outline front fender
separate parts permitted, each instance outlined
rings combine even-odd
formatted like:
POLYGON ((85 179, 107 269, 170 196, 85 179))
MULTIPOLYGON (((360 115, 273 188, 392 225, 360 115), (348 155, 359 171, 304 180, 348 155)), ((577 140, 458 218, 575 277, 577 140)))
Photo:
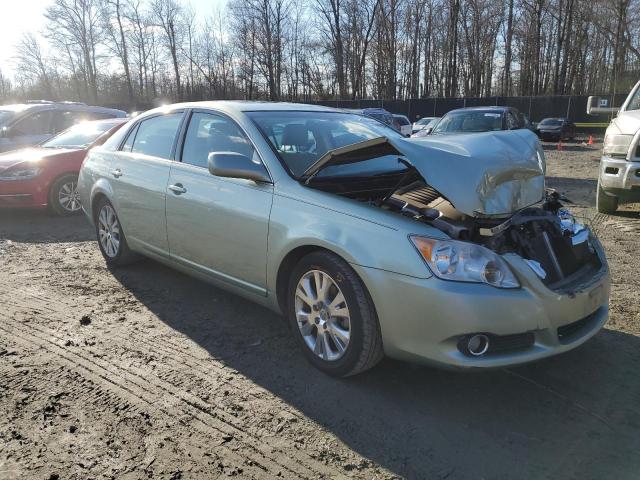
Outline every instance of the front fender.
POLYGON ((419 278, 428 278, 432 275, 410 242, 404 229, 378 223, 345 213, 289 197, 275 195, 270 222, 268 246, 267 273, 268 290, 275 291, 280 266, 289 253, 298 248, 313 246, 326 249, 338 255, 350 264, 383 270, 419 278))

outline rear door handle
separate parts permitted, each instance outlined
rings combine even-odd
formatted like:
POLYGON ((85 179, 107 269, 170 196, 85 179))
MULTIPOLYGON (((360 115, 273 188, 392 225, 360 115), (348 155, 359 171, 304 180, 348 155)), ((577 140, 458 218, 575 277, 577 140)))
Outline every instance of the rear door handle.
POLYGON ((187 192, 187 189, 183 187, 183 185, 179 183, 175 184, 168 187, 169 191, 170 189, 174 194, 179 195, 187 192))
POLYGON ((123 174, 122 172, 118 167, 111 172, 114 177, 117 178, 121 177, 123 174))

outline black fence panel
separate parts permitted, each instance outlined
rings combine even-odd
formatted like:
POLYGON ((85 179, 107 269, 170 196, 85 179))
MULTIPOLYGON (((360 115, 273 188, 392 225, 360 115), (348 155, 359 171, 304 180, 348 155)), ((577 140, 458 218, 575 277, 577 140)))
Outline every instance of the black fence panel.
MULTIPOLYGON (((585 131, 603 131, 611 120, 611 115, 587 115, 586 111, 588 95, 574 96, 488 97, 446 98, 431 98, 404 100, 341 100, 321 101, 313 103, 339 108, 350 108, 354 109, 371 108, 383 108, 392 113, 407 115, 412 122, 424 117, 442 116, 453 109, 469 107, 488 106, 508 106, 516 108, 523 113, 533 122, 538 122, 547 117, 567 117, 577 125, 578 129, 585 131)), ((621 106, 628 94, 624 93, 613 96, 602 96, 608 99, 610 106, 621 106)))

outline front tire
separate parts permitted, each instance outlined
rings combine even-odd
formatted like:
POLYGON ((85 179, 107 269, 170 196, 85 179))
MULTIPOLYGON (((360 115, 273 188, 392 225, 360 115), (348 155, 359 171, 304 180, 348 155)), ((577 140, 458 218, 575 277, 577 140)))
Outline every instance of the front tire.
POLYGON ((55 215, 62 216, 78 215, 81 211, 81 206, 79 194, 77 189, 78 185, 78 174, 68 174, 56 179, 52 184, 50 189, 48 202, 50 209, 55 215))
POLYGON ((618 207, 618 198, 614 196, 607 195, 602 188, 598 179, 597 191, 596 206, 598 213, 611 214, 615 213, 618 207))
POLYGON ((292 330, 305 356, 315 367, 332 376, 344 377, 360 373, 375 366, 383 356, 382 338, 377 317, 373 303, 364 285, 353 269, 341 258, 329 252, 319 251, 310 254, 301 259, 294 269, 289 280, 287 301, 288 319, 292 330))
POLYGON ((122 229, 119 219, 113 206, 107 199, 103 197, 98 202, 96 209, 95 224, 97 241, 102 254, 108 266, 120 266, 128 264, 136 260, 137 256, 129 249, 124 232, 122 229))

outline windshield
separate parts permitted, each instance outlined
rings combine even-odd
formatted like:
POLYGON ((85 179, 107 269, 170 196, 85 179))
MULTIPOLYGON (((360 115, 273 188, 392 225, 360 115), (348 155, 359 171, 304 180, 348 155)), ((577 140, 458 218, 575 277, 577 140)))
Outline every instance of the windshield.
POLYGON ((15 115, 15 111, 5 110, 0 110, 0 127, 3 126, 7 125, 13 119, 15 115))
POLYGON ((498 131, 503 129, 502 122, 502 113, 494 111, 474 110, 449 112, 441 119, 435 127, 432 133, 436 134, 449 133, 498 131))
POLYGON ((297 111, 261 111, 257 112, 247 112, 248 117, 254 122, 269 141, 281 160, 296 179, 300 177, 309 167, 330 150, 379 137, 398 138, 403 138, 397 131, 373 119, 364 116, 344 113, 297 111))
POLYGON ((561 126, 563 122, 562 120, 558 119, 545 119, 541 121, 539 125, 552 126, 561 126))
POLYGON ((429 124, 435 120, 435 118, 429 117, 424 117, 426 118, 422 118, 415 123, 418 125, 427 125, 429 124))
POLYGON ((115 126, 114 122, 110 121, 104 122, 84 122, 75 125, 49 140, 40 145, 46 148, 84 148, 92 144, 104 133, 115 126))

